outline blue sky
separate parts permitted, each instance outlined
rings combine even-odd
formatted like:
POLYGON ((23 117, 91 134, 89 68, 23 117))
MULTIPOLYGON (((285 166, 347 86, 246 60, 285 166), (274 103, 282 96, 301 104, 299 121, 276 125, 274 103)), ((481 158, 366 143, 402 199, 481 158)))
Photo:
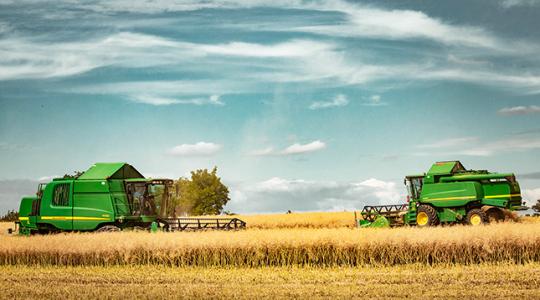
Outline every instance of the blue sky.
POLYGON ((359 208, 367 203, 396 203, 403 199, 402 177, 426 171, 434 160, 460 160, 469 168, 518 173, 527 200, 540 199, 540 58, 540 0, 416 1, 182 1, 58 1, 46 4, 31 0, 0 2, 0 209, 17 208, 19 194, 33 190, 34 182, 88 167, 96 161, 128 161, 148 176, 180 177, 195 169, 217 166, 224 181, 231 187, 231 202, 227 209, 239 212, 267 212, 293 210, 334 210, 359 208), (13 178, 29 184, 26 189, 8 189, 13 178))

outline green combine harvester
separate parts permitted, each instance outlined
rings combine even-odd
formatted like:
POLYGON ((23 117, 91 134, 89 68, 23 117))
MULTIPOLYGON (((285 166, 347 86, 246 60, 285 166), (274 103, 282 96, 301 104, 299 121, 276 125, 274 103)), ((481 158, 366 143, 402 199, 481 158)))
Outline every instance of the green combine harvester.
POLYGON ((361 213, 362 219, 357 222, 359 227, 384 227, 406 225, 415 225, 420 227, 433 226, 440 224, 462 223, 476 226, 492 222, 504 221, 511 211, 527 209, 522 204, 522 199, 519 185, 513 173, 491 173, 485 170, 466 170, 459 161, 447 161, 434 163, 426 174, 406 176, 404 181, 408 191, 407 203, 398 205, 365 206, 361 213))
POLYGON ((67 231, 117 231, 136 228, 156 230, 160 228, 167 231, 184 230, 220 229, 224 230, 245 228, 246 223, 236 218, 177 218, 170 216, 174 210, 171 201, 173 181, 169 179, 147 179, 132 166, 126 163, 97 163, 75 179, 66 179, 60 178, 46 184, 40 184, 35 197, 25 197, 21 200, 19 212, 19 220, 16 224, 20 234, 27 235, 34 233, 43 233, 67 231))

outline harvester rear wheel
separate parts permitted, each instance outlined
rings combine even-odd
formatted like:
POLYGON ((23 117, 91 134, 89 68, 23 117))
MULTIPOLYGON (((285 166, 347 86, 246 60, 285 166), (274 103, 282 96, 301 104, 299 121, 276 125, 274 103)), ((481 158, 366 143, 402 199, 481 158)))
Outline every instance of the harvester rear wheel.
POLYGON ((473 226, 477 226, 481 225, 486 224, 490 221, 489 220, 486 214, 483 210, 479 209, 471 209, 469 212, 468 210, 465 220, 466 223, 473 226))
POLYGON ((418 207, 416 221, 417 226, 421 227, 434 226, 439 224, 439 221, 436 210, 431 206, 429 205, 421 205, 418 207))
POLYGON ((493 208, 488 209, 486 212, 488 222, 491 223, 503 222, 505 220, 505 216, 503 211, 501 209, 493 207, 493 208))

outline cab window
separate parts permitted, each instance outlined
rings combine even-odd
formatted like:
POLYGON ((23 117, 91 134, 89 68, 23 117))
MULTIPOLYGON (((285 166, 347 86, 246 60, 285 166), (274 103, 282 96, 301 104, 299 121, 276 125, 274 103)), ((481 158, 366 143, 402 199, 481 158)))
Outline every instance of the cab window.
POLYGON ((69 194, 70 184, 68 183, 62 183, 62 184, 55 185, 53 194, 52 205, 57 206, 69 206, 69 194))

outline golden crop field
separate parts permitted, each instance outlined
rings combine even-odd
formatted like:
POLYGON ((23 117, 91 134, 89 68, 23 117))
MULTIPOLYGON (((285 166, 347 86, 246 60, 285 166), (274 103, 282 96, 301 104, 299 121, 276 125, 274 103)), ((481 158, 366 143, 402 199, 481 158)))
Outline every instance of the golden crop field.
POLYGON ((137 232, 100 233, 73 233, 25 237, 0 235, 0 265, 77 265, 92 266, 146 264, 174 266, 255 267, 278 266, 319 266, 323 267, 342 266, 378 265, 384 266, 417 263, 430 265, 440 264, 518 263, 540 262, 540 223, 502 223, 479 227, 455 226, 424 228, 407 227, 387 229, 326 228, 322 229, 301 228, 291 229, 252 229, 226 232, 218 231, 161 233, 137 232))
POLYGON ((218 231, 161 233, 137 232, 97 233, 67 233, 26 237, 6 234, 6 230, 12 223, 0 223, 0 286, 3 292, 0 298, 124 298, 126 294, 136 298, 176 298, 180 297, 207 298, 343 298, 361 297, 374 298, 442 298, 459 299, 476 297, 540 299, 540 217, 522 218, 519 223, 511 222, 475 227, 457 225, 428 228, 405 227, 388 229, 358 229, 353 227, 354 213, 292 213, 294 214, 238 216, 248 222, 248 230, 226 232, 218 231))

